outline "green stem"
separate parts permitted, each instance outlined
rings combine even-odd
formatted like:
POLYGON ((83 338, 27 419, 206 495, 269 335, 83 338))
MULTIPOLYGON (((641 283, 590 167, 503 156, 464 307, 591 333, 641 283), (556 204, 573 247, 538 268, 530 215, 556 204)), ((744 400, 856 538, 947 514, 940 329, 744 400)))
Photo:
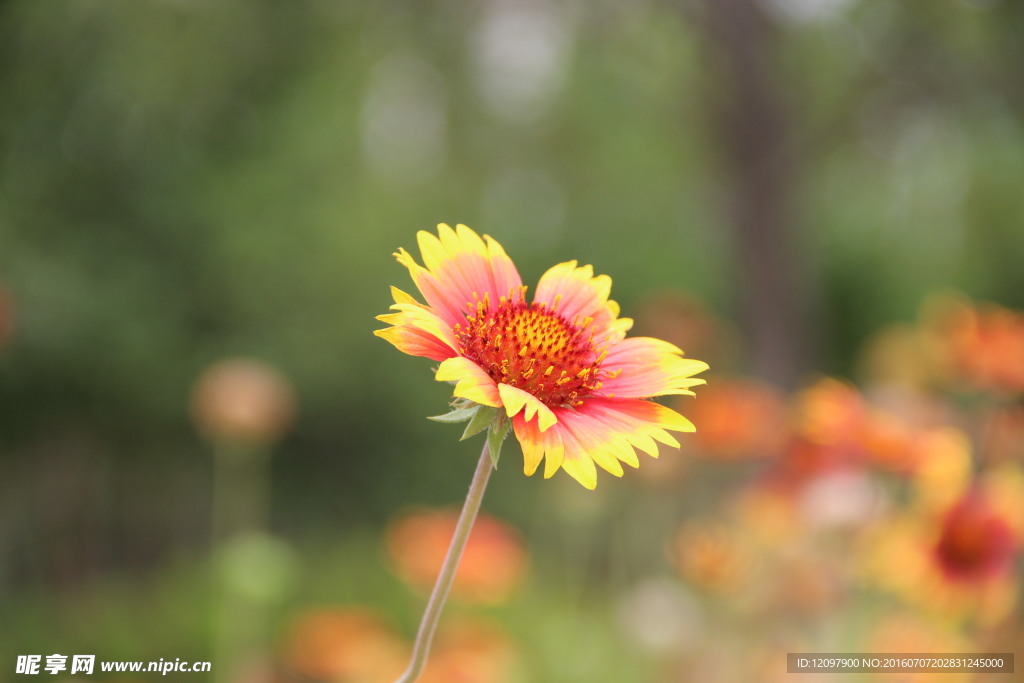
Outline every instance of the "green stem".
POLYGON ((411 683, 418 678, 425 664, 440 617, 450 591, 462 554, 481 505, 482 500, 493 466, 490 457, 486 439, 464 504, 461 512, 443 565, 428 602, 417 634, 410 663, 405 672, 394 683, 411 683))

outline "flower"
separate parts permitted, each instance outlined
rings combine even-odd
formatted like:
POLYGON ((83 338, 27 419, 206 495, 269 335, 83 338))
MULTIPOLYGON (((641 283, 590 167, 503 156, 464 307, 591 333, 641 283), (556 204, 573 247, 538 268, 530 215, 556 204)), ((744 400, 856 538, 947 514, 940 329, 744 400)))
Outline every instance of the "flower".
POLYGON ((695 585, 712 593, 736 594, 752 576, 756 558, 748 544, 731 528, 722 523, 712 522, 688 522, 681 527, 677 534, 672 552, 672 558, 682 575, 695 585))
MULTIPOLYGON (((528 560, 522 540, 514 528, 495 518, 482 514, 476 519, 462 556, 452 588, 453 597, 470 602, 498 604, 506 601, 519 586, 526 571, 528 560)), ((385 541, 388 554, 397 573, 402 579, 420 589, 429 590, 441 568, 457 523, 458 510, 427 510, 403 515, 389 524, 385 541)))
POLYGON ((694 417, 701 425, 701 430, 697 435, 698 455, 725 460, 764 458, 776 455, 781 447, 785 432, 785 409, 783 398, 771 386, 752 381, 724 378, 703 390, 701 400, 694 408, 694 417))
POLYGON ((965 381, 976 389, 1006 396, 1013 396, 1024 392, 1024 313, 989 303, 976 303, 954 294, 934 297, 925 307, 923 314, 926 339, 930 342, 936 368, 952 382, 965 381))
POLYGON ((283 649, 283 657, 291 670, 309 679, 369 683, 382 680, 391 680, 401 672, 407 657, 407 646, 393 629, 376 613, 366 608, 352 607, 325 607, 310 610, 297 616, 288 629, 283 649))
POLYGON ((945 576, 954 581, 965 581, 980 580, 1003 573, 1012 565, 1015 553, 1013 528, 987 501, 979 492, 972 491, 948 510, 941 524, 939 537, 934 547, 935 559, 945 576))
POLYGON ((1013 472, 1005 468, 988 472, 970 483, 952 500, 935 507, 918 504, 881 518, 862 536, 863 546, 857 555, 861 562, 863 575, 869 582, 891 591, 911 604, 938 615, 990 625, 998 624, 1013 612, 1019 590, 1014 568, 1024 534, 1020 482, 1013 482, 1013 472))
POLYGON ((422 683, 502 683, 508 681, 522 680, 520 672, 521 667, 515 642, 496 624, 480 618, 464 617, 445 624, 438 635, 436 653, 427 665, 418 681, 422 683))
POLYGON ((519 274, 501 246, 487 235, 482 238, 468 227, 440 224, 437 236, 422 230, 417 234, 423 267, 403 248, 395 254, 426 300, 426 306, 394 287, 392 313, 377 317, 391 327, 374 332, 408 354, 440 361, 434 379, 455 382, 454 396, 479 405, 500 409, 509 420, 523 451, 525 474, 532 475, 544 459, 546 479, 561 468, 588 489, 596 488, 596 464, 618 477, 623 473, 621 462, 638 467, 637 448, 657 458, 657 442, 676 447, 680 445, 668 431, 694 432, 692 423, 674 410, 644 399, 665 395, 692 394, 691 387, 705 382, 692 376, 707 369, 707 363, 682 357, 682 351, 666 341, 645 337, 625 338, 633 320, 619 317, 619 305, 608 298, 612 279, 574 261, 556 264, 540 278, 531 304, 519 274))

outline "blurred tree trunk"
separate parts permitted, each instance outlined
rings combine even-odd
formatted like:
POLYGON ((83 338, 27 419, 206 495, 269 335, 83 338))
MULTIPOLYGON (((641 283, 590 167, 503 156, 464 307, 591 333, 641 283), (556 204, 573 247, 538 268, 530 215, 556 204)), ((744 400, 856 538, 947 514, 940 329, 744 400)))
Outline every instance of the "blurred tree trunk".
POLYGON ((790 389, 807 368, 804 300, 799 283, 797 243, 791 212, 796 177, 789 141, 789 122, 775 71, 773 47, 774 33, 757 0, 705 0, 704 5, 708 55, 711 68, 709 102, 727 173, 730 217, 734 230, 741 323, 752 368, 760 378, 790 389))

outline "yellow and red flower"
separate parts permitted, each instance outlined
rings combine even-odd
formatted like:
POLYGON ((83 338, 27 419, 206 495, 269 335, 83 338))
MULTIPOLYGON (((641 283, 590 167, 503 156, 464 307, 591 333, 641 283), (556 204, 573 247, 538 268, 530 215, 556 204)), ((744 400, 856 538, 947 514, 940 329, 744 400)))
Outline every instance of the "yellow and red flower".
POLYGON ((1024 487, 1024 478, 1016 467, 990 470, 975 480, 955 485, 952 497, 922 498, 908 509, 880 518, 865 534, 863 551, 859 553, 865 578, 901 596, 910 603, 955 620, 973 620, 981 624, 996 625, 1013 612, 1019 588, 1014 568, 1024 540, 1024 487))
POLYGON ((978 491, 972 491, 948 510, 942 522, 939 537, 934 547, 935 560, 946 577, 953 581, 983 580, 1007 571, 1013 562, 1016 550, 1013 527, 978 491))
POLYGON ((405 353, 439 361, 436 380, 455 382, 454 396, 480 405, 503 409, 523 450, 526 475, 534 473, 543 459, 547 478, 561 468, 587 488, 596 487, 596 464, 618 477, 623 474, 622 463, 638 467, 637 448, 657 458, 657 441, 677 448, 679 444, 669 431, 694 432, 693 424, 677 412, 646 399, 663 395, 692 394, 691 388, 705 381, 692 377, 707 368, 705 362, 684 358, 680 349, 666 341, 645 337, 625 338, 633 320, 619 317, 619 304, 609 299, 611 279, 573 261, 552 266, 539 280, 532 303, 526 302, 526 290, 516 268, 499 243, 460 224, 454 229, 442 223, 436 236, 423 230, 417 235, 424 266, 402 248, 394 256, 408 269, 427 305, 394 287, 392 313, 377 318, 392 326, 375 332, 405 353))

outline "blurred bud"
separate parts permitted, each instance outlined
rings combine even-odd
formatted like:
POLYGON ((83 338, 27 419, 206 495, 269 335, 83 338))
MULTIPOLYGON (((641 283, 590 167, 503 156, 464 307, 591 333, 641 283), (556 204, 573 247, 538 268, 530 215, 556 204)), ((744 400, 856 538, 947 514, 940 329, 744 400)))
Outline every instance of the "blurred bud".
POLYGON ((283 647, 283 657, 291 669, 307 678, 320 681, 344 681, 348 683, 376 683, 397 678, 407 664, 408 648, 389 626, 373 611, 357 608, 316 609, 299 615, 288 628, 283 647))
POLYGON ((14 301, 10 291, 0 284, 0 350, 2 352, 11 340, 13 336, 15 321, 14 301))
POLYGON ((220 558, 225 588, 254 602, 273 602, 281 598, 294 582, 296 573, 296 557, 290 546, 283 541, 267 534, 253 532, 236 536, 227 541, 220 558))
MULTIPOLYGON (((496 604, 506 601, 519 586, 527 568, 527 557, 519 533, 507 524, 487 515, 482 514, 477 517, 463 553, 452 588, 452 597, 456 599, 487 604, 496 604)), ((386 548, 396 573, 405 581, 414 587, 425 592, 433 587, 441 568, 456 527, 458 512, 454 510, 427 510, 404 515, 389 524, 385 538, 386 548)))
POLYGON ((295 411, 295 396, 289 381, 270 366, 259 361, 244 359, 229 359, 215 364, 203 372, 194 386, 191 405, 193 416, 201 432, 212 440, 259 445, 270 445, 278 441, 292 423, 295 411))

